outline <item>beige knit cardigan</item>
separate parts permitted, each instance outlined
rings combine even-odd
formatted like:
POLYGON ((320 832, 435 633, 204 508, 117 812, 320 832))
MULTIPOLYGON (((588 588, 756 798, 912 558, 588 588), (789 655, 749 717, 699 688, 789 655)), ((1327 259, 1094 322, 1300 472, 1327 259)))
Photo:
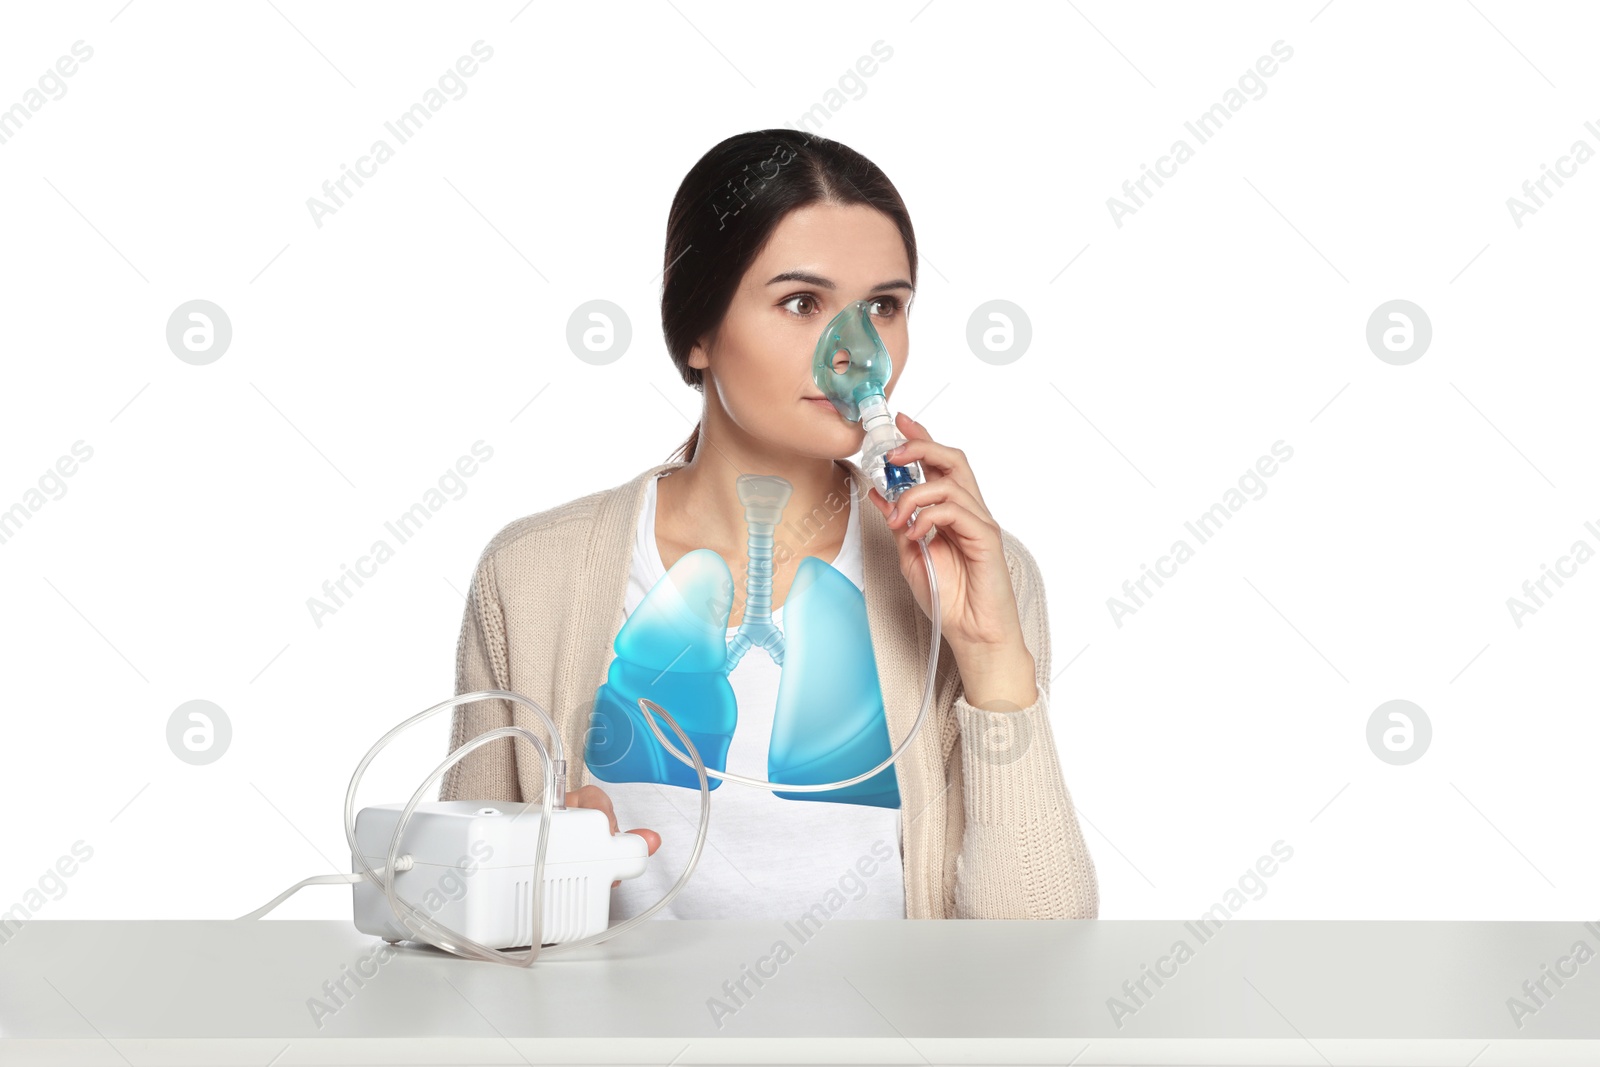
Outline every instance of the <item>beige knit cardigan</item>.
MULTIPOLYGON (((1098 913, 1098 879, 1061 772, 1047 704, 1052 656, 1044 585, 1035 559, 1015 536, 1001 531, 1025 642, 1035 661, 1038 700, 1024 710, 987 712, 966 703, 952 649, 941 639, 935 697, 921 732, 894 766, 901 800, 901 843, 907 918, 1095 918, 1098 913)), ((512 522, 489 541, 473 575, 457 649, 455 693, 499 688, 529 697, 550 713, 563 737, 572 791, 589 782, 583 755, 589 710, 614 658, 613 641, 626 618, 625 594, 647 480, 682 463, 662 463, 625 482, 512 522)), ((865 603, 891 743, 898 747, 920 710, 931 626, 899 568, 896 535, 864 499, 872 483, 853 461, 843 460, 858 492, 865 603)), ((454 766, 442 781, 440 799, 518 800, 543 797, 543 766, 531 747, 506 738, 482 746, 454 766)), ((451 750, 491 728, 518 724, 550 742, 539 715, 522 705, 487 699, 454 708, 451 750)))

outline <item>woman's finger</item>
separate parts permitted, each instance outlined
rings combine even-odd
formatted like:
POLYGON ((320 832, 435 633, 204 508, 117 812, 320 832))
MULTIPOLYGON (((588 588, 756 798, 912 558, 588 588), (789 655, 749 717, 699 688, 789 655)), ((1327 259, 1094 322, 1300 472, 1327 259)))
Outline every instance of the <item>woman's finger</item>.
MULTIPOLYGON (((896 426, 907 439, 907 444, 902 446, 909 451, 922 452, 926 445, 927 464, 932 466, 937 473, 946 474, 964 472, 970 476, 972 471, 964 453, 960 449, 941 444, 933 438, 926 427, 901 412, 897 417, 896 426)), ((921 458, 918 456, 911 456, 907 458, 921 458)))
POLYGON ((589 808, 602 811, 607 817, 611 834, 619 833, 619 826, 612 802, 607 794, 598 787, 592 785, 586 785, 575 791, 569 791, 566 795, 567 806, 589 808))
POLYGON ((962 451, 926 438, 907 441, 900 451, 888 454, 885 460, 902 465, 919 460, 923 468, 926 484, 934 484, 948 479, 964 487, 975 505, 974 510, 993 521, 977 483, 975 474, 962 451))
POLYGON ((911 440, 924 440, 931 439, 931 435, 924 426, 902 411, 896 415, 896 426, 904 436, 911 440))
MULTIPOLYGON (((906 414, 902 412, 895 416, 896 429, 910 442, 920 443, 933 440, 926 428, 906 414)), ((944 476, 941 470, 924 468, 924 476, 932 481, 944 476)), ((894 462, 896 457, 890 456, 885 456, 886 461, 894 462)))
POLYGON ((911 544, 926 535, 930 527, 937 527, 939 533, 951 541, 969 561, 983 561, 991 551, 1002 551, 999 530, 967 508, 953 502, 945 501, 922 507, 910 527, 896 526, 896 531, 904 531, 905 543, 911 544))
POLYGON ((920 508, 925 508, 935 503, 949 501, 960 505, 992 524, 993 520, 982 505, 967 489, 951 477, 934 482, 927 482, 912 486, 903 491, 886 516, 892 526, 903 526, 909 517, 920 508))

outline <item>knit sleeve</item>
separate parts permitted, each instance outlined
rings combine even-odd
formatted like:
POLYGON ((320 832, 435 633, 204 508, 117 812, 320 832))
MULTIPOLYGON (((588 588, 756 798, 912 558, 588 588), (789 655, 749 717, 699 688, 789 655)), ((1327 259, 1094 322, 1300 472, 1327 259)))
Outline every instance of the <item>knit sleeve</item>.
MULTIPOLYGON (((480 690, 509 689, 504 615, 498 597, 493 556, 487 554, 476 569, 468 595, 456 652, 455 695, 480 690)), ((440 800, 462 799, 516 801, 521 800, 515 765, 514 739, 505 737, 477 748, 447 771, 441 784, 440 800)), ((511 703, 500 699, 483 699, 454 707, 449 752, 488 730, 513 725, 511 703)))
POLYGON ((1095 868, 1082 836, 1071 797, 1063 778, 1049 716, 1048 688, 1051 676, 1051 646, 1045 588, 1035 559, 1018 539, 1002 532, 1026 647, 1035 661, 1037 700, 1020 710, 987 711, 973 707, 960 692, 952 705, 958 722, 965 823, 956 865, 955 918, 1097 918, 1098 888, 1095 868))

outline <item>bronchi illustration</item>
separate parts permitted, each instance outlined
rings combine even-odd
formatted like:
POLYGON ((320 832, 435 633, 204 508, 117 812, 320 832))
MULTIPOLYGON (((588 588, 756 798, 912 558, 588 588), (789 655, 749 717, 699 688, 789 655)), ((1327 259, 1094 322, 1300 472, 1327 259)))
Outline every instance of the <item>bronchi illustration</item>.
MULTIPOLYGON (((765 778, 774 783, 816 784, 853 778, 887 759, 891 748, 862 590, 829 564, 812 555, 800 562, 784 603, 785 629, 780 630, 771 617, 774 537, 793 486, 779 476, 744 474, 736 482, 748 529, 746 604, 737 632, 727 636, 734 586, 729 566, 717 552, 698 548, 680 558, 631 613, 613 641, 616 656, 596 697, 585 741, 585 761, 595 778, 611 782, 650 782, 699 790, 695 771, 662 748, 646 725, 637 701, 645 697, 667 710, 688 734, 708 768, 723 771, 739 717, 728 676, 746 654, 767 654, 781 669, 765 778)), ((899 808, 901 799, 892 766, 861 782, 836 790, 773 793, 781 798, 899 808)), ((724 783, 712 778, 711 790, 724 783)))

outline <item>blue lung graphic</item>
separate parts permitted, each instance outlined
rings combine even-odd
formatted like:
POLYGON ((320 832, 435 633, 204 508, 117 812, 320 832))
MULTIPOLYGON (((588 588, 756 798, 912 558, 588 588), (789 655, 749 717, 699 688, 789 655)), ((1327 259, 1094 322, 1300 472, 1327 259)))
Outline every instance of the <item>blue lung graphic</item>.
MULTIPOLYGON (((699 789, 695 770, 664 751, 645 722, 637 700, 647 698, 666 709, 689 736, 707 767, 723 772, 737 720, 736 699, 727 678, 727 625, 734 589, 731 573, 721 556, 708 549, 697 549, 681 557, 630 614, 614 640, 615 657, 597 694, 585 740, 585 761, 594 777, 611 782, 650 782, 699 789)), ((672 729, 658 719, 659 729, 682 750, 672 729)), ((712 778, 708 784, 713 791, 724 783, 712 778)))
MULTIPOLYGON (((682 556, 628 618, 613 643, 617 655, 597 696, 585 741, 585 759, 593 776, 605 782, 648 782, 698 789, 694 770, 663 750, 645 723, 637 701, 644 696, 668 710, 694 742, 708 768, 723 771, 737 720, 736 702, 727 675, 734 660, 726 632, 733 591, 732 576, 720 555, 702 548, 682 556)), ((786 599, 784 639, 762 647, 782 666, 766 777, 774 782, 817 783, 852 777, 882 762, 891 750, 862 591, 826 562, 810 556, 801 562, 786 599)), ((893 766, 854 786, 822 792, 774 792, 782 798, 899 808, 900 800, 893 766)))
MULTIPOLYGON (((862 590, 817 556, 802 560, 784 604, 786 655, 780 680, 769 754, 768 781, 802 784, 838 781, 865 772, 888 757, 891 748, 862 590)), ((849 787, 819 792, 774 792, 785 799, 833 801, 892 808, 901 806, 894 766, 849 787)))

